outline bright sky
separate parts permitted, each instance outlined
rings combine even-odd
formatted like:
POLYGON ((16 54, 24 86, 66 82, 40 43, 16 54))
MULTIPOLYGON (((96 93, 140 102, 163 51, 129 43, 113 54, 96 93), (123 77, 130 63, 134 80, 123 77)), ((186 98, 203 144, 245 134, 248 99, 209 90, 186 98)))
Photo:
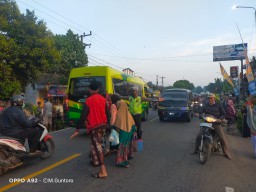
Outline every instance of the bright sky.
MULTIPOLYGON (((16 0, 21 12, 25 12, 26 9, 34 10, 39 19, 43 19, 47 24, 47 27, 55 34, 66 34, 68 28, 80 35, 84 33, 89 34, 92 30, 92 35, 84 38, 84 43, 91 44, 91 48, 87 47, 85 51, 88 55, 89 61, 89 66, 98 65, 108 65, 119 70, 123 69, 128 67, 135 71, 135 75, 142 76, 147 82, 152 81, 155 85, 157 76, 165 78, 159 78, 159 86, 163 82, 164 86, 172 85, 175 81, 184 79, 189 81, 196 86, 205 86, 214 81, 214 78, 221 78, 219 66, 219 62, 213 62, 213 46, 216 46, 242 43, 237 26, 239 27, 244 43, 248 43, 249 58, 256 55, 256 14, 254 9, 250 8, 244 8, 232 9, 232 5, 247 6, 256 8, 256 0, 138 0, 61 0, 16 0)), ((221 61, 222 64, 227 72, 230 73, 230 66, 241 66, 241 61, 221 61)))

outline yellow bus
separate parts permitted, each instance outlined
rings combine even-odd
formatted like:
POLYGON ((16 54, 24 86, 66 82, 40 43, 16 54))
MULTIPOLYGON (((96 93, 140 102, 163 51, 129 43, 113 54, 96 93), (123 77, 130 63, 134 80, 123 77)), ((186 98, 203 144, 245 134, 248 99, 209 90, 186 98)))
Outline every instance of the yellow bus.
MULTIPOLYGON (((148 92, 148 87, 146 83, 142 78, 129 75, 112 68, 108 66, 91 66, 87 67, 75 68, 71 70, 68 82, 67 93, 67 98, 66 102, 67 110, 65 116, 66 124, 70 126, 76 126, 79 119, 85 101, 88 94, 90 84, 92 81, 96 81, 100 83, 99 93, 105 96, 106 95, 116 93, 122 96, 128 96, 132 94, 132 89, 136 87, 139 91, 139 96, 145 97, 148 92)), ((147 120, 148 116, 149 108, 149 102, 142 102, 143 107, 142 120, 147 120)))

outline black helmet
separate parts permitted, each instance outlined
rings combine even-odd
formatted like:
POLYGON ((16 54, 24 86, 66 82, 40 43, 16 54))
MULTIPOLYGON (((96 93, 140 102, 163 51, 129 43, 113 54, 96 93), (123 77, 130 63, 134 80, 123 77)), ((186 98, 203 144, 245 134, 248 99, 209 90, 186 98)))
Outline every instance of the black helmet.
POLYGON ((14 106, 22 106, 24 102, 25 99, 27 99, 23 96, 21 95, 15 95, 11 97, 10 102, 11 100, 11 105, 14 106))

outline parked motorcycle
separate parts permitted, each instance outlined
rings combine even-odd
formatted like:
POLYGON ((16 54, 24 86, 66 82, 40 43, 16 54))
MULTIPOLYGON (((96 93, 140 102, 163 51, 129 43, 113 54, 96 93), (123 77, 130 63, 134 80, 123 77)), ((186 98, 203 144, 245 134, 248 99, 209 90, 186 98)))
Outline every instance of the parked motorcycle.
POLYGON ((224 121, 213 117, 207 116, 202 116, 200 117, 203 121, 200 124, 200 126, 203 131, 201 138, 201 142, 199 148, 199 159, 201 163, 201 164, 205 164, 209 158, 211 154, 211 152, 220 152, 221 146, 219 138, 217 134, 212 126, 212 124, 217 122, 221 123, 224 121))
POLYGON ((55 147, 55 145, 52 136, 48 134, 47 128, 43 125, 40 123, 38 123, 37 126, 42 132, 42 133, 38 147, 38 150, 40 150, 40 153, 31 155, 26 148, 22 143, 22 142, 15 138, 4 136, 0 136, 0 175, 10 169, 13 169, 22 165, 23 165, 24 161, 28 160, 29 159, 39 158, 44 159, 48 158, 53 154, 55 147))

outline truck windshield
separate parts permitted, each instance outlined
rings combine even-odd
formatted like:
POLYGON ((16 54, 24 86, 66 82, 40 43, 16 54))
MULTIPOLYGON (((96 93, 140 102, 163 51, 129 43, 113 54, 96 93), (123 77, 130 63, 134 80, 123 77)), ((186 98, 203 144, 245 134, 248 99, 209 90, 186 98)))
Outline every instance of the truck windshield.
POLYGON ((167 93, 163 93, 163 98, 166 100, 178 99, 187 100, 188 98, 188 97, 187 93, 183 92, 165 92, 167 93))
POLYGON ((105 94, 106 87, 105 82, 105 77, 80 77, 78 78, 74 78, 70 79, 70 81, 68 95, 69 100, 71 100, 77 102, 84 102, 86 98, 89 94, 89 87, 91 83, 91 82, 95 81, 99 82, 99 94, 105 94))
POLYGON ((186 100, 164 100, 166 101, 162 101, 160 105, 162 106, 171 107, 169 106, 179 107, 183 107, 188 105, 186 104, 188 104, 186 100))

